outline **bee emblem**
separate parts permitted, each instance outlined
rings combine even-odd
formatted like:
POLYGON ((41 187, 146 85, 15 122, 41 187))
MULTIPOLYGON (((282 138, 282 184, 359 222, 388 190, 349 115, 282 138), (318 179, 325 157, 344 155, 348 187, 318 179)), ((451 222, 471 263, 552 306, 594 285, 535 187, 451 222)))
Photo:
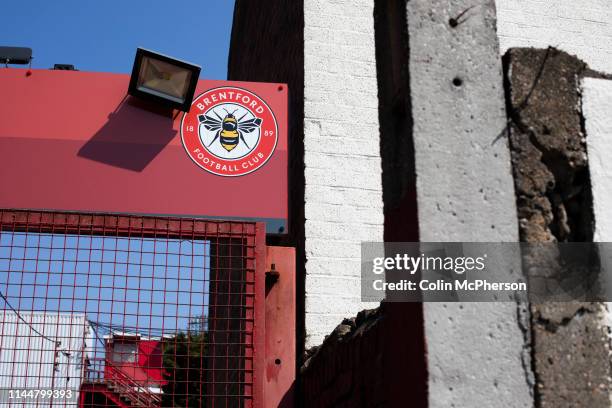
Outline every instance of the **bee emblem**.
POLYGON ((238 146, 240 140, 250 151, 251 147, 246 142, 243 134, 248 134, 261 127, 262 119, 255 117, 248 111, 239 118, 236 118, 235 113, 237 109, 230 113, 225 108, 226 115, 222 118, 215 110, 210 111, 217 117, 210 116, 209 113, 198 115, 199 123, 208 130, 216 133, 213 139, 206 147, 209 147, 218 140, 224 149, 229 152, 238 146), (253 116, 253 118, 244 120, 247 115, 253 116))
MULTIPOLYGON (((189 158, 200 168, 212 174, 224 177, 237 177, 252 173, 266 165, 273 156, 279 139, 279 127, 274 113, 268 104, 260 97, 247 89, 230 86, 223 86, 207 90, 193 99, 191 110, 183 115, 180 128, 182 144, 189 158)), ((270 87, 270 94, 279 97, 279 89, 276 84, 270 87)))

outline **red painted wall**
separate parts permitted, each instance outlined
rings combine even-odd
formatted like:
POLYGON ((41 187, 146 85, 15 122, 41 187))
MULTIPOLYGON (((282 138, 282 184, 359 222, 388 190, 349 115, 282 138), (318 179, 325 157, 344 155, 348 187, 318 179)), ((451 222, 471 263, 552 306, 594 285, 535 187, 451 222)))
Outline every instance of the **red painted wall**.
POLYGON ((163 373, 164 373, 163 366, 163 344, 161 341, 153 340, 144 340, 139 342, 138 351, 138 366, 142 368, 147 377, 157 382, 161 385, 168 383, 164 378, 163 373))
POLYGON ((168 383, 164 378, 163 360, 163 343, 158 340, 134 340, 138 345, 137 362, 113 362, 113 346, 115 343, 109 344, 107 351, 107 360, 112 362, 112 366, 105 365, 105 379, 113 379, 117 378, 121 379, 114 370, 119 370, 130 378, 139 383, 145 385, 155 385, 160 386, 168 383))
POLYGON ((26 76, 26 69, 0 69, 0 207, 36 209, 241 218, 274 219, 277 223, 287 220, 287 87, 274 84, 199 80, 196 95, 208 89, 230 84, 247 89, 261 97, 272 108, 279 125, 279 139, 275 152, 266 165, 253 173, 239 177, 222 177, 208 173, 193 163, 182 147, 179 129, 182 113, 174 118, 145 109, 134 98, 126 97, 129 75, 68 71, 34 70, 32 76, 26 76))

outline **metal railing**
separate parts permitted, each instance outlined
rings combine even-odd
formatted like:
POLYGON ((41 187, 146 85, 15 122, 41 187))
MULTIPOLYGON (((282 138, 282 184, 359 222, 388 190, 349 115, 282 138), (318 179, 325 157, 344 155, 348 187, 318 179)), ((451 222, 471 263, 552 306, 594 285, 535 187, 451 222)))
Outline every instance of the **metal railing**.
POLYGON ((147 384, 136 381, 123 371, 121 366, 114 365, 111 361, 105 358, 93 358, 88 360, 89 364, 85 371, 85 381, 91 383, 106 385, 111 392, 114 392, 123 398, 129 400, 130 405, 140 407, 160 407, 162 399, 160 395, 155 393, 151 392, 147 384))

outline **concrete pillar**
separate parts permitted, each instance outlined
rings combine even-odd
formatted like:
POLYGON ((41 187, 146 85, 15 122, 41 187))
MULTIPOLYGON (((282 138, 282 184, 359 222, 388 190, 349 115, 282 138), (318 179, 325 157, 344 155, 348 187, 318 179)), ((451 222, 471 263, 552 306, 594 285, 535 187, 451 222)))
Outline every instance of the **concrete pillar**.
MULTIPOLYGON (((495 26, 496 22, 494 0, 487 0, 474 7, 472 2, 465 0, 410 0, 407 5, 410 52, 409 63, 413 117, 420 241, 517 242, 518 236, 514 189, 506 132, 506 118, 501 64, 495 26)), ((524 324, 529 324, 521 312, 525 308, 513 303, 426 303, 424 307, 429 376, 429 407, 533 407, 532 376, 529 360, 529 343, 524 324)))
POLYGON ((374 31, 373 4, 372 0, 304 0, 304 152, 305 196, 305 252, 306 256, 305 313, 306 347, 318 345, 345 317, 354 315, 368 305, 360 302, 360 242, 365 241, 383 241, 383 210, 374 31))

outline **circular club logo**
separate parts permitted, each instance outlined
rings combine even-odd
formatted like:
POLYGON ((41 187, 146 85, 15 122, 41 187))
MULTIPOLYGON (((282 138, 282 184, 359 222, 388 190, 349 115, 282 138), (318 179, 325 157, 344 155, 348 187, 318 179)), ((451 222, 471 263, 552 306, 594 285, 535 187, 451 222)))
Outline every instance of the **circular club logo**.
POLYGON ((198 166, 211 173, 222 176, 240 176, 248 174, 262 167, 270 158, 274 152, 278 138, 278 127, 272 110, 262 99, 253 93, 244 89, 232 87, 222 87, 207 91, 195 98, 190 111, 183 116, 181 127, 181 136, 184 148, 189 156, 198 166))

